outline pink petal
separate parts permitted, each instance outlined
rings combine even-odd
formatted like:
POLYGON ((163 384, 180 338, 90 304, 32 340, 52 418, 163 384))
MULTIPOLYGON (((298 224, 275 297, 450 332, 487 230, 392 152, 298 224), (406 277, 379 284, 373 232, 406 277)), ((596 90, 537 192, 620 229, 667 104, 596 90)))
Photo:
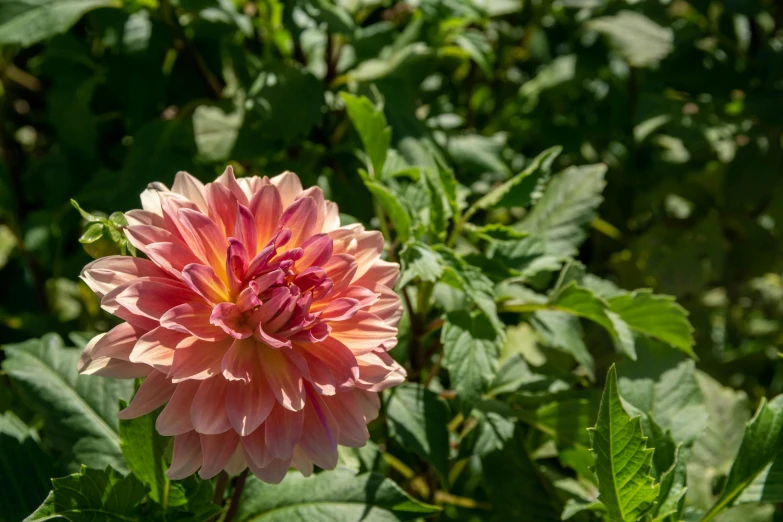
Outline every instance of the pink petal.
POLYGON ((274 185, 269 185, 262 188, 255 193, 250 203, 249 209, 255 219, 256 233, 256 250, 260 251, 272 237, 283 211, 283 205, 280 193, 274 185))
POLYGON ((217 275, 212 267, 198 264, 189 264, 182 271, 183 278, 190 288, 191 288, 210 303, 215 304, 230 300, 230 295, 228 290, 223 282, 217 275))
POLYGON ((258 467, 263 467, 268 465, 275 458, 266 446, 265 439, 265 429, 258 429, 246 436, 242 437, 241 441, 247 461, 251 462, 258 467))
POLYGON ((283 460, 273 459, 268 465, 262 468, 258 467, 248 459, 248 466, 255 476, 264 482, 271 484, 279 484, 285 477, 290 467, 291 462, 291 458, 283 460))
POLYGON ((333 281, 334 287, 333 291, 337 292, 349 284, 353 278, 358 266, 358 265, 352 256, 347 254, 333 254, 331 257, 323 266, 327 273, 327 276, 333 281))
POLYGON ((205 188, 203 183, 185 171, 181 171, 176 174, 172 189, 173 192, 180 194, 184 196, 195 204, 203 212, 207 211, 207 205, 205 197, 205 188))
POLYGON ((257 431, 261 432, 264 430, 256 430, 267 419, 276 401, 263 376, 257 374, 247 383, 237 381, 229 383, 226 404, 228 417, 234 429, 240 435, 245 436, 257 431))
POLYGON ((296 201, 285 210, 278 224, 278 229, 290 228, 292 234, 291 238, 286 245, 286 249, 292 249, 301 245, 314 234, 317 220, 317 209, 315 201, 311 198, 306 197, 296 201))
POLYGON ((334 202, 328 201, 325 203, 326 207, 326 212, 322 229, 322 232, 327 233, 335 230, 340 227, 340 219, 338 206, 334 202))
POLYGON ((229 240, 229 246, 227 250, 226 271, 231 296, 237 295, 241 289, 241 283, 244 281, 249 262, 247 251, 240 241, 232 237, 229 240))
POLYGON ((223 339, 227 336, 223 330, 211 324, 210 319, 212 312, 212 307, 203 303, 195 302, 183 304, 175 307, 166 312, 160 319, 161 326, 173 330, 183 333, 192 335, 203 340, 214 341, 223 339))
POLYGON ((218 305, 213 309, 210 318, 210 323, 220 328, 227 334, 237 339, 244 339, 249 337, 253 334, 253 329, 246 321, 246 319, 239 308, 234 303, 226 302, 218 305))
POLYGON ((362 409, 365 420, 365 422, 370 422, 378 417, 380 408, 380 401, 378 393, 370 392, 357 388, 351 392, 362 409))
POLYGON ((129 358, 133 362, 149 365, 162 372, 169 372, 173 361, 176 346, 188 336, 184 334, 167 329, 163 327, 158 327, 143 335, 134 346, 129 358))
POLYGON ((302 185, 297 175, 290 171, 286 171, 281 174, 270 179, 271 183, 276 186, 280 193, 282 201, 284 207, 288 207, 293 203, 295 199, 302 191, 302 185))
POLYGON ((164 436, 169 436, 178 435, 193 430, 193 426, 190 417, 190 411, 193 400, 199 388, 201 381, 193 380, 189 380, 178 383, 174 393, 165 407, 159 415, 156 421, 156 428, 159 433, 164 436))
POLYGON ((354 280, 361 278, 373 265, 380 257, 383 251, 384 245, 384 240, 382 234, 377 231, 367 231, 356 236, 357 244, 356 251, 354 257, 357 263, 357 270, 354 276, 354 280))
POLYGON ((185 284, 169 279, 155 278, 135 281, 125 288, 116 298, 116 302, 134 314, 158 320, 169 310, 177 305, 197 299, 196 295, 185 284))
POLYGON ((255 340, 251 338, 234 340, 230 347, 222 359, 222 364, 223 376, 230 381, 238 381, 249 382, 258 371, 260 351, 255 340))
POLYGON ((322 399, 333 416, 339 428, 339 434, 338 443, 345 446, 352 447, 361 447, 365 445, 369 439, 369 435, 363 410, 361 405, 352 393, 342 393, 333 397, 323 397, 322 399))
POLYGON ((238 475, 247 468, 247 462, 245 458, 243 448, 241 444, 238 444, 234 452, 226 464, 223 469, 229 476, 236 476, 238 475))
POLYGON ((202 456, 199 435, 193 430, 175 437, 172 462, 171 466, 166 472, 167 477, 173 480, 180 480, 186 478, 196 472, 202 464, 202 456))
POLYGON ((291 462, 291 466, 299 470, 304 477, 308 477, 311 476, 314 470, 314 464, 303 452, 300 447, 296 447, 294 451, 293 457, 291 462))
POLYGON ((221 176, 217 178, 215 182, 224 186, 230 190, 239 203, 247 207, 248 205, 247 195, 237 181, 234 172, 233 167, 228 165, 221 176))
POLYGON ((149 211, 135 209, 124 213, 125 217, 128 222, 129 226, 144 225, 151 225, 160 228, 164 228, 165 224, 164 220, 161 216, 149 211))
POLYGON ((124 229, 125 234, 131 244, 142 252, 146 253, 146 246, 153 243, 165 242, 182 243, 176 235, 165 229, 149 225, 135 225, 129 226, 124 229))
POLYGON ((352 318, 359 310, 361 303, 356 299, 343 297, 336 299, 330 302, 327 307, 323 309, 320 316, 322 320, 333 321, 342 321, 352 318))
POLYGON ((79 372, 84 375, 93 375, 118 379, 132 379, 146 376, 153 371, 150 367, 140 364, 136 364, 123 360, 107 357, 101 357, 96 359, 91 359, 83 364, 79 372))
POLYGON ((225 238, 233 235, 235 228, 235 224, 238 203, 236 197, 226 186, 216 183, 207 184, 206 191, 206 197, 209 207, 208 214, 209 218, 217 224, 221 234, 225 238))
POLYGON ((208 479, 218 474, 226 465, 234 453, 239 443, 239 437, 236 432, 230 430, 223 433, 215 435, 200 434, 200 438, 202 453, 202 465, 198 475, 203 479, 208 479))
POLYGON ((201 261, 182 243, 162 242, 148 244, 145 252, 155 264, 159 266, 167 272, 177 278, 181 277, 182 269, 189 264, 201 261))
POLYGON ((290 356, 295 355, 290 349, 273 349, 260 344, 262 355, 262 369, 268 383, 279 403, 286 408, 293 411, 300 411, 304 406, 304 390, 302 373, 298 367, 290 361, 290 356))
POLYGON ((356 357, 359 367, 360 375, 356 386, 369 391, 377 392, 397 385, 405 381, 406 375, 405 370, 389 356, 385 352, 379 353, 368 353, 356 357))
POLYGON ((138 327, 145 330, 150 330, 156 328, 159 324, 158 320, 150 318, 128 309, 122 305, 117 301, 117 297, 125 291, 130 286, 136 284, 140 281, 145 280, 164 280, 159 278, 143 278, 125 283, 112 290, 101 299, 101 306, 105 311, 138 327))
POLYGON ((217 376, 202 382, 192 402, 190 410, 191 421, 196 431, 201 434, 209 434, 213 435, 222 433, 231 429, 231 425, 226 412, 226 399, 228 383, 222 376, 217 376))
POLYGON ((255 218, 251 211, 245 205, 238 205, 235 227, 234 236, 246 247, 248 255, 251 258, 255 256, 258 248, 255 218))
POLYGON ((297 198, 298 199, 305 197, 310 197, 316 202, 317 216, 315 231, 317 232, 322 230, 326 216, 326 210, 327 212, 323 191, 320 187, 314 186, 303 191, 297 198))
POLYGON ((167 379, 165 374, 155 371, 146 378, 134 396, 128 407, 118 413, 119 419, 132 419, 146 414, 156 409, 167 402, 171 398, 177 386, 167 379))
POLYGON ((397 333, 397 328, 392 327, 375 315, 364 311, 359 311, 349 320, 329 323, 332 328, 331 337, 336 339, 345 345, 355 354, 361 354, 370 352, 377 348, 383 343, 395 337, 397 333))
POLYGON ((304 420, 301 438, 299 442, 299 448, 305 456, 314 462, 318 466, 324 469, 333 469, 337 463, 337 441, 340 436, 340 429, 333 415, 320 397, 307 385, 307 399, 304 411, 304 420))
POLYGON ((378 284, 393 288, 400 276, 400 268, 398 263, 393 263, 385 261, 381 259, 377 259, 367 271, 361 277, 356 280, 355 284, 372 288, 374 284, 378 284))
POLYGON ((216 342, 200 340, 194 336, 183 340, 176 347, 169 376, 173 382, 179 382, 189 379, 204 380, 221 373, 221 360, 233 341, 232 337, 216 342))
POLYGON ((140 337, 146 333, 144 329, 134 326, 129 323, 123 323, 114 327, 108 332, 96 336, 85 346, 85 351, 89 353, 92 358, 107 357, 119 358, 127 361, 134 346, 140 337))
POLYGON ((123 284, 141 277, 155 277, 164 278, 168 275, 150 261, 129 256, 108 256, 92 262, 85 266, 81 273, 80 277, 93 291, 100 298, 112 290, 123 284))
POLYGON ((181 209, 178 214, 180 221, 187 232, 186 241, 194 252, 199 253, 201 258, 215 270, 224 271, 226 244, 225 237, 213 220, 199 212, 188 209, 181 209))
POLYGON ((295 270, 299 272, 303 271, 313 266, 319 267, 328 261, 332 254, 333 247, 333 243, 330 237, 326 234, 318 234, 306 240, 302 245, 303 255, 295 264, 295 270))
POLYGON ((359 370, 357 360, 353 353, 344 345, 335 339, 330 337, 318 343, 304 344, 297 344, 296 348, 299 353, 308 355, 308 364, 310 368, 317 366, 323 366, 329 369, 335 379, 335 384, 338 391, 345 391, 351 389, 359 375, 359 370), (309 358, 316 358, 319 364, 314 364, 310 363, 309 358))
POLYGON ((265 445, 275 458, 280 459, 285 459, 290 458, 296 445, 299 441, 302 434, 304 416, 304 412, 293 412, 276 404, 271 411, 263 425, 265 428, 265 445))

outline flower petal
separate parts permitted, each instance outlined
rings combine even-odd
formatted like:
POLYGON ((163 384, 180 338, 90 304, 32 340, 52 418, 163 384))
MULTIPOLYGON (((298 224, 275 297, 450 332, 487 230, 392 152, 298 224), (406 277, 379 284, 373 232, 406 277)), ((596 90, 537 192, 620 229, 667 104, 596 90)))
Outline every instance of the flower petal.
POLYGON ((263 377, 257 374, 247 383, 239 381, 229 382, 226 403, 228 417, 233 427, 240 435, 245 436, 257 431, 264 431, 257 429, 267 418, 276 402, 275 397, 263 377))
POLYGON ((199 434, 202 453, 202 465, 198 475, 203 479, 208 479, 218 474, 226 465, 234 453, 239 442, 239 436, 233 430, 229 430, 224 433, 215 435, 199 434))
POLYGON ((132 419, 146 414, 156 409, 167 402, 171 398, 177 386, 167 379, 166 375, 160 372, 155 371, 148 376, 141 385, 128 406, 117 414, 120 419, 132 419))
POLYGON ((226 412, 226 398, 228 383, 221 375, 203 381, 193 399, 190 410, 191 421, 196 431, 201 434, 219 434, 231 429, 231 425, 226 412))
POLYGON ((190 417, 190 411, 193 400, 199 388, 202 381, 192 380, 188 380, 178 384, 174 393, 156 420, 156 429, 161 435, 166 436, 178 435, 193 430, 193 426, 190 417))
POLYGON ((281 459, 290 458, 296 445, 299 441, 302 434, 304 416, 304 412, 293 412, 283 407, 277 403, 273 408, 263 425, 265 430, 265 443, 267 448, 276 458, 281 459))
POLYGON ((202 463, 202 457, 199 434, 194 431, 190 431, 175 437, 172 462, 171 466, 166 472, 167 477, 172 480, 180 480, 188 477, 198 470, 202 463))
POLYGON ((212 307, 204 303, 194 302, 179 305, 173 308, 168 311, 161 317, 160 322, 163 327, 183 333, 195 336, 202 340, 213 341, 220 340, 226 338, 226 333, 220 328, 210 323, 210 319, 212 312, 212 307))

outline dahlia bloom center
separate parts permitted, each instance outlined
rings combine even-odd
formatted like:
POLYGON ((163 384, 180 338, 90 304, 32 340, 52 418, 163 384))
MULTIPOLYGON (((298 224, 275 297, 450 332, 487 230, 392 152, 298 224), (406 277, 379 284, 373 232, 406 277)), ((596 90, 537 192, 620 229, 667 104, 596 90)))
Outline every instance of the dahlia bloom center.
POLYGON ((170 478, 182 478, 198 470, 204 479, 224 470, 234 473, 248 466, 262 481, 279 482, 291 465, 308 475, 315 465, 330 469, 337 464, 337 445, 362 446, 369 437, 365 423, 377 416, 379 405, 377 392, 404 380, 406 372, 385 353, 396 344, 397 324, 402 313, 399 298, 391 289, 400 274, 398 265, 381 260, 383 241, 381 234, 358 225, 340 226, 336 204, 325 200, 320 188, 303 189, 296 175, 286 172, 274 178, 235 178, 230 166, 220 178, 205 186, 187 173, 179 173, 171 190, 155 183, 142 194, 142 210, 128 211, 127 239, 149 259, 114 256, 97 260, 83 269, 82 278, 101 299, 102 307, 125 322, 90 341, 80 362, 80 372, 120 378, 146 377, 122 418, 133 418, 165 405, 155 425, 161 434, 176 436, 170 478))

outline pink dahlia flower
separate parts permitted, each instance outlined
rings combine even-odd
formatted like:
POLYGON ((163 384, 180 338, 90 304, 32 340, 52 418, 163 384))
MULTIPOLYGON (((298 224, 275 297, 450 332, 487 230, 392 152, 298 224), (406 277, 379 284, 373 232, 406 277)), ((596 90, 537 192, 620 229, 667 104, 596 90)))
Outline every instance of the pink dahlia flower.
POLYGON ((381 260, 384 239, 378 231, 367 231, 360 225, 340 226, 337 206, 316 187, 304 190, 297 176, 289 171, 273 178, 235 178, 230 166, 215 182, 205 185, 185 172, 178 173, 171 190, 156 182, 141 194, 143 210, 128 211, 125 232, 130 242, 150 259, 116 256, 102 258, 86 266, 81 277, 101 299, 102 308, 126 322, 90 340, 78 365, 81 372, 118 378, 146 378, 128 407, 118 415, 124 419, 138 417, 165 405, 156 422, 159 434, 176 437, 169 478, 181 479, 197 471, 205 479, 225 470, 233 475, 248 467, 261 480, 277 484, 291 466, 308 476, 316 465, 330 470, 337 464, 337 444, 359 448, 368 440, 367 422, 377 417, 379 406, 377 392, 403 382, 406 373, 386 352, 394 347, 401 310, 399 297, 391 290, 399 275, 399 265, 381 260))

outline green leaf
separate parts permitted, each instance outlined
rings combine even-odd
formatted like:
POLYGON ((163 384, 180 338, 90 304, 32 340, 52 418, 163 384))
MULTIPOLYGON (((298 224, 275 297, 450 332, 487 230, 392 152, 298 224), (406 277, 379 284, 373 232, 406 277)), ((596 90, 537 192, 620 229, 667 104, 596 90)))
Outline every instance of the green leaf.
POLYGON ((491 453, 482 460, 484 472, 483 479, 490 501, 493 506, 493 513, 487 520, 502 522, 517 520, 534 520, 538 522, 551 522, 560 521, 561 508, 551 493, 551 485, 539 470, 536 463, 532 460, 524 443, 524 431, 518 426, 512 439, 506 443, 502 450, 491 453))
POLYGON ((11 522, 21 520, 39 506, 51 487, 48 479, 52 474, 52 465, 51 458, 43 452, 34 436, 34 432, 10 411, 0 415, 0 507, 0 521, 11 522))
POLYGON ((595 381, 595 363, 582 338, 583 332, 577 317, 565 313, 552 311, 537 311, 531 316, 530 323, 544 344, 572 355, 575 361, 583 367, 590 381, 595 381))
POLYGON ((416 241, 406 245, 400 254, 403 268, 399 287, 402 287, 412 280, 417 277, 423 281, 430 282, 434 282, 440 279, 444 270, 443 262, 440 255, 434 251, 427 245, 420 242, 416 241))
POLYGON ((53 489, 42 505, 24 521, 31 522, 63 518, 71 522, 92 522, 97 521, 116 522, 138 520, 136 505, 142 500, 146 493, 145 487, 132 475, 125 477, 110 467, 105 470, 92 469, 82 466, 80 472, 66 477, 52 479, 53 489))
POLYGON ((492 190, 474 203, 466 213, 465 219, 469 219, 476 211, 497 207, 505 207, 509 206, 520 207, 527 206, 531 201, 535 190, 541 181, 549 175, 552 163, 562 151, 562 147, 557 146, 546 150, 533 159, 523 171, 492 190))
POLYGON ((464 227, 467 232, 487 241, 504 241, 520 239, 526 237, 524 233, 518 231, 508 226, 497 223, 488 224, 480 227, 469 223, 467 223, 464 227))
POLYGON ((488 78, 493 78, 492 62, 494 61, 494 53, 485 33, 474 29, 468 29, 455 36, 454 42, 467 53, 470 57, 481 69, 488 78))
POLYGON ((742 493, 737 499, 735 504, 756 503, 776 503, 783 502, 783 458, 779 455, 770 465, 766 467, 742 493))
POLYGON ((585 226, 595 217, 597 208, 603 200, 601 193, 605 185, 604 176, 607 166, 599 164, 576 167, 572 167, 553 177, 542 197, 525 218, 515 226, 516 230, 540 237, 545 246, 544 250, 547 254, 563 256, 574 256, 577 252, 577 248, 586 237, 585 226))
POLYGON ((729 471, 741 444, 745 425, 751 417, 748 400, 745 394, 724 386, 704 373, 697 371, 696 377, 704 399, 708 414, 708 421, 705 429, 693 444, 688 464, 688 495, 690 503, 706 511, 716 500, 713 490, 715 483, 722 483, 729 471))
POLYGON ((253 477, 248 478, 240 500, 240 505, 236 520, 240 522, 290 522, 298 520, 384 522, 399 520, 412 520, 438 512, 439 508, 415 500, 390 480, 374 473, 359 474, 347 468, 338 468, 332 471, 325 471, 306 478, 297 472, 289 473, 279 485, 266 484, 253 477))
POLYGON ((538 430, 550 436, 559 444, 565 446, 577 445, 587 448, 590 443, 588 431, 597 415, 598 411, 597 393, 587 397, 571 397, 555 398, 534 410, 526 409, 517 410, 517 417, 538 430))
POLYGON ((673 49, 674 34, 671 28, 662 27, 643 15, 633 11, 621 10, 617 15, 597 18, 588 22, 587 27, 606 35, 613 45, 628 62, 633 67, 647 67, 655 65, 667 56, 673 49))
POLYGON ((708 423, 708 414, 704 395, 697 379, 694 362, 684 357, 681 353, 672 351, 661 343, 649 340, 645 340, 639 343, 638 361, 622 361, 618 363, 619 389, 623 398, 640 411, 652 417, 663 430, 670 430, 675 441, 689 445, 701 435, 708 423))
POLYGON ((199 155, 207 161, 222 161, 230 158, 244 120, 244 111, 239 108, 230 113, 225 111, 220 107, 214 106, 200 105, 193 113, 193 132, 199 155))
POLYGON ((73 199, 70 200, 72 206, 78 211, 82 218, 88 222, 101 222, 105 221, 105 218, 89 213, 82 209, 80 205, 73 199))
POLYGON ((692 357, 695 356, 692 349, 695 342, 693 335, 693 328, 687 318, 688 312, 675 301, 673 297, 654 294, 648 290, 639 290, 607 299, 610 310, 618 315, 632 330, 660 340, 682 351, 692 357))
POLYGON ((359 97, 343 92, 339 94, 345 103, 347 112, 362 142, 369 161, 371 176, 376 179, 380 178, 383 172, 383 168, 391 140, 391 129, 388 125, 382 109, 376 108, 365 96, 359 97))
POLYGON ((96 467, 109 465, 124 470, 125 464, 121 452, 117 418, 119 399, 128 400, 133 392, 133 381, 79 375, 76 367, 81 351, 77 348, 65 347, 61 338, 55 334, 48 334, 42 338, 4 347, 6 356, 3 368, 23 393, 32 408, 46 420, 45 430, 51 441, 63 449, 73 451, 73 461, 96 467))
POLYGON ((747 425, 743 439, 735 460, 729 473, 724 489, 716 502, 702 520, 706 521, 711 520, 734 502, 739 496, 767 467, 783 450, 783 396, 779 396, 768 402, 763 399, 756 413, 747 425))
POLYGON ((390 434, 405 448, 431 463, 443 481, 447 484, 449 444, 447 426, 449 419, 448 405, 436 394, 416 383, 405 383, 394 389, 387 405, 387 412, 390 434))
POLYGON ((399 241, 403 244, 407 242, 410 237, 411 231, 411 219, 408 213, 400 202, 400 198, 389 189, 377 181, 369 180, 364 180, 365 185, 385 211, 395 228, 399 241))
POLYGON ((495 375, 502 346, 502 341, 490 320, 481 312, 470 313, 465 311, 448 313, 441 333, 441 340, 444 350, 443 366, 449 371, 455 389, 460 399, 463 412, 469 411, 480 399, 495 375))
POLYGON ((650 443, 655 449, 653 456, 653 473, 660 482, 660 489, 656 505, 651 514, 653 522, 680 522, 682 516, 687 488, 687 461, 688 451, 682 443, 677 444, 673 438, 670 431, 663 432, 651 417, 648 421, 650 429, 650 443))
POLYGON ((164 472, 168 467, 164 457, 169 440, 158 434, 155 428, 155 415, 151 413, 134 419, 120 421, 119 432, 122 440, 121 445, 124 458, 131 473, 150 489, 150 498, 161 504, 174 506, 182 504, 186 501, 180 487, 175 484, 175 495, 170 495, 171 485, 164 472))
POLYGON ((642 433, 639 417, 631 418, 624 408, 617 387, 616 369, 613 365, 609 371, 601 401, 596 427, 590 430, 593 450, 596 456, 596 474, 598 479, 599 499, 606 507, 611 520, 621 522, 635 522, 652 508, 658 495, 659 486, 650 475, 653 450, 646 447, 646 438, 642 433))
POLYGON ((55 35, 66 31, 78 21, 86 12, 102 7, 121 7, 121 3, 116 0, 1 0, 0 5, 0 44, 20 44, 26 47, 55 35))

